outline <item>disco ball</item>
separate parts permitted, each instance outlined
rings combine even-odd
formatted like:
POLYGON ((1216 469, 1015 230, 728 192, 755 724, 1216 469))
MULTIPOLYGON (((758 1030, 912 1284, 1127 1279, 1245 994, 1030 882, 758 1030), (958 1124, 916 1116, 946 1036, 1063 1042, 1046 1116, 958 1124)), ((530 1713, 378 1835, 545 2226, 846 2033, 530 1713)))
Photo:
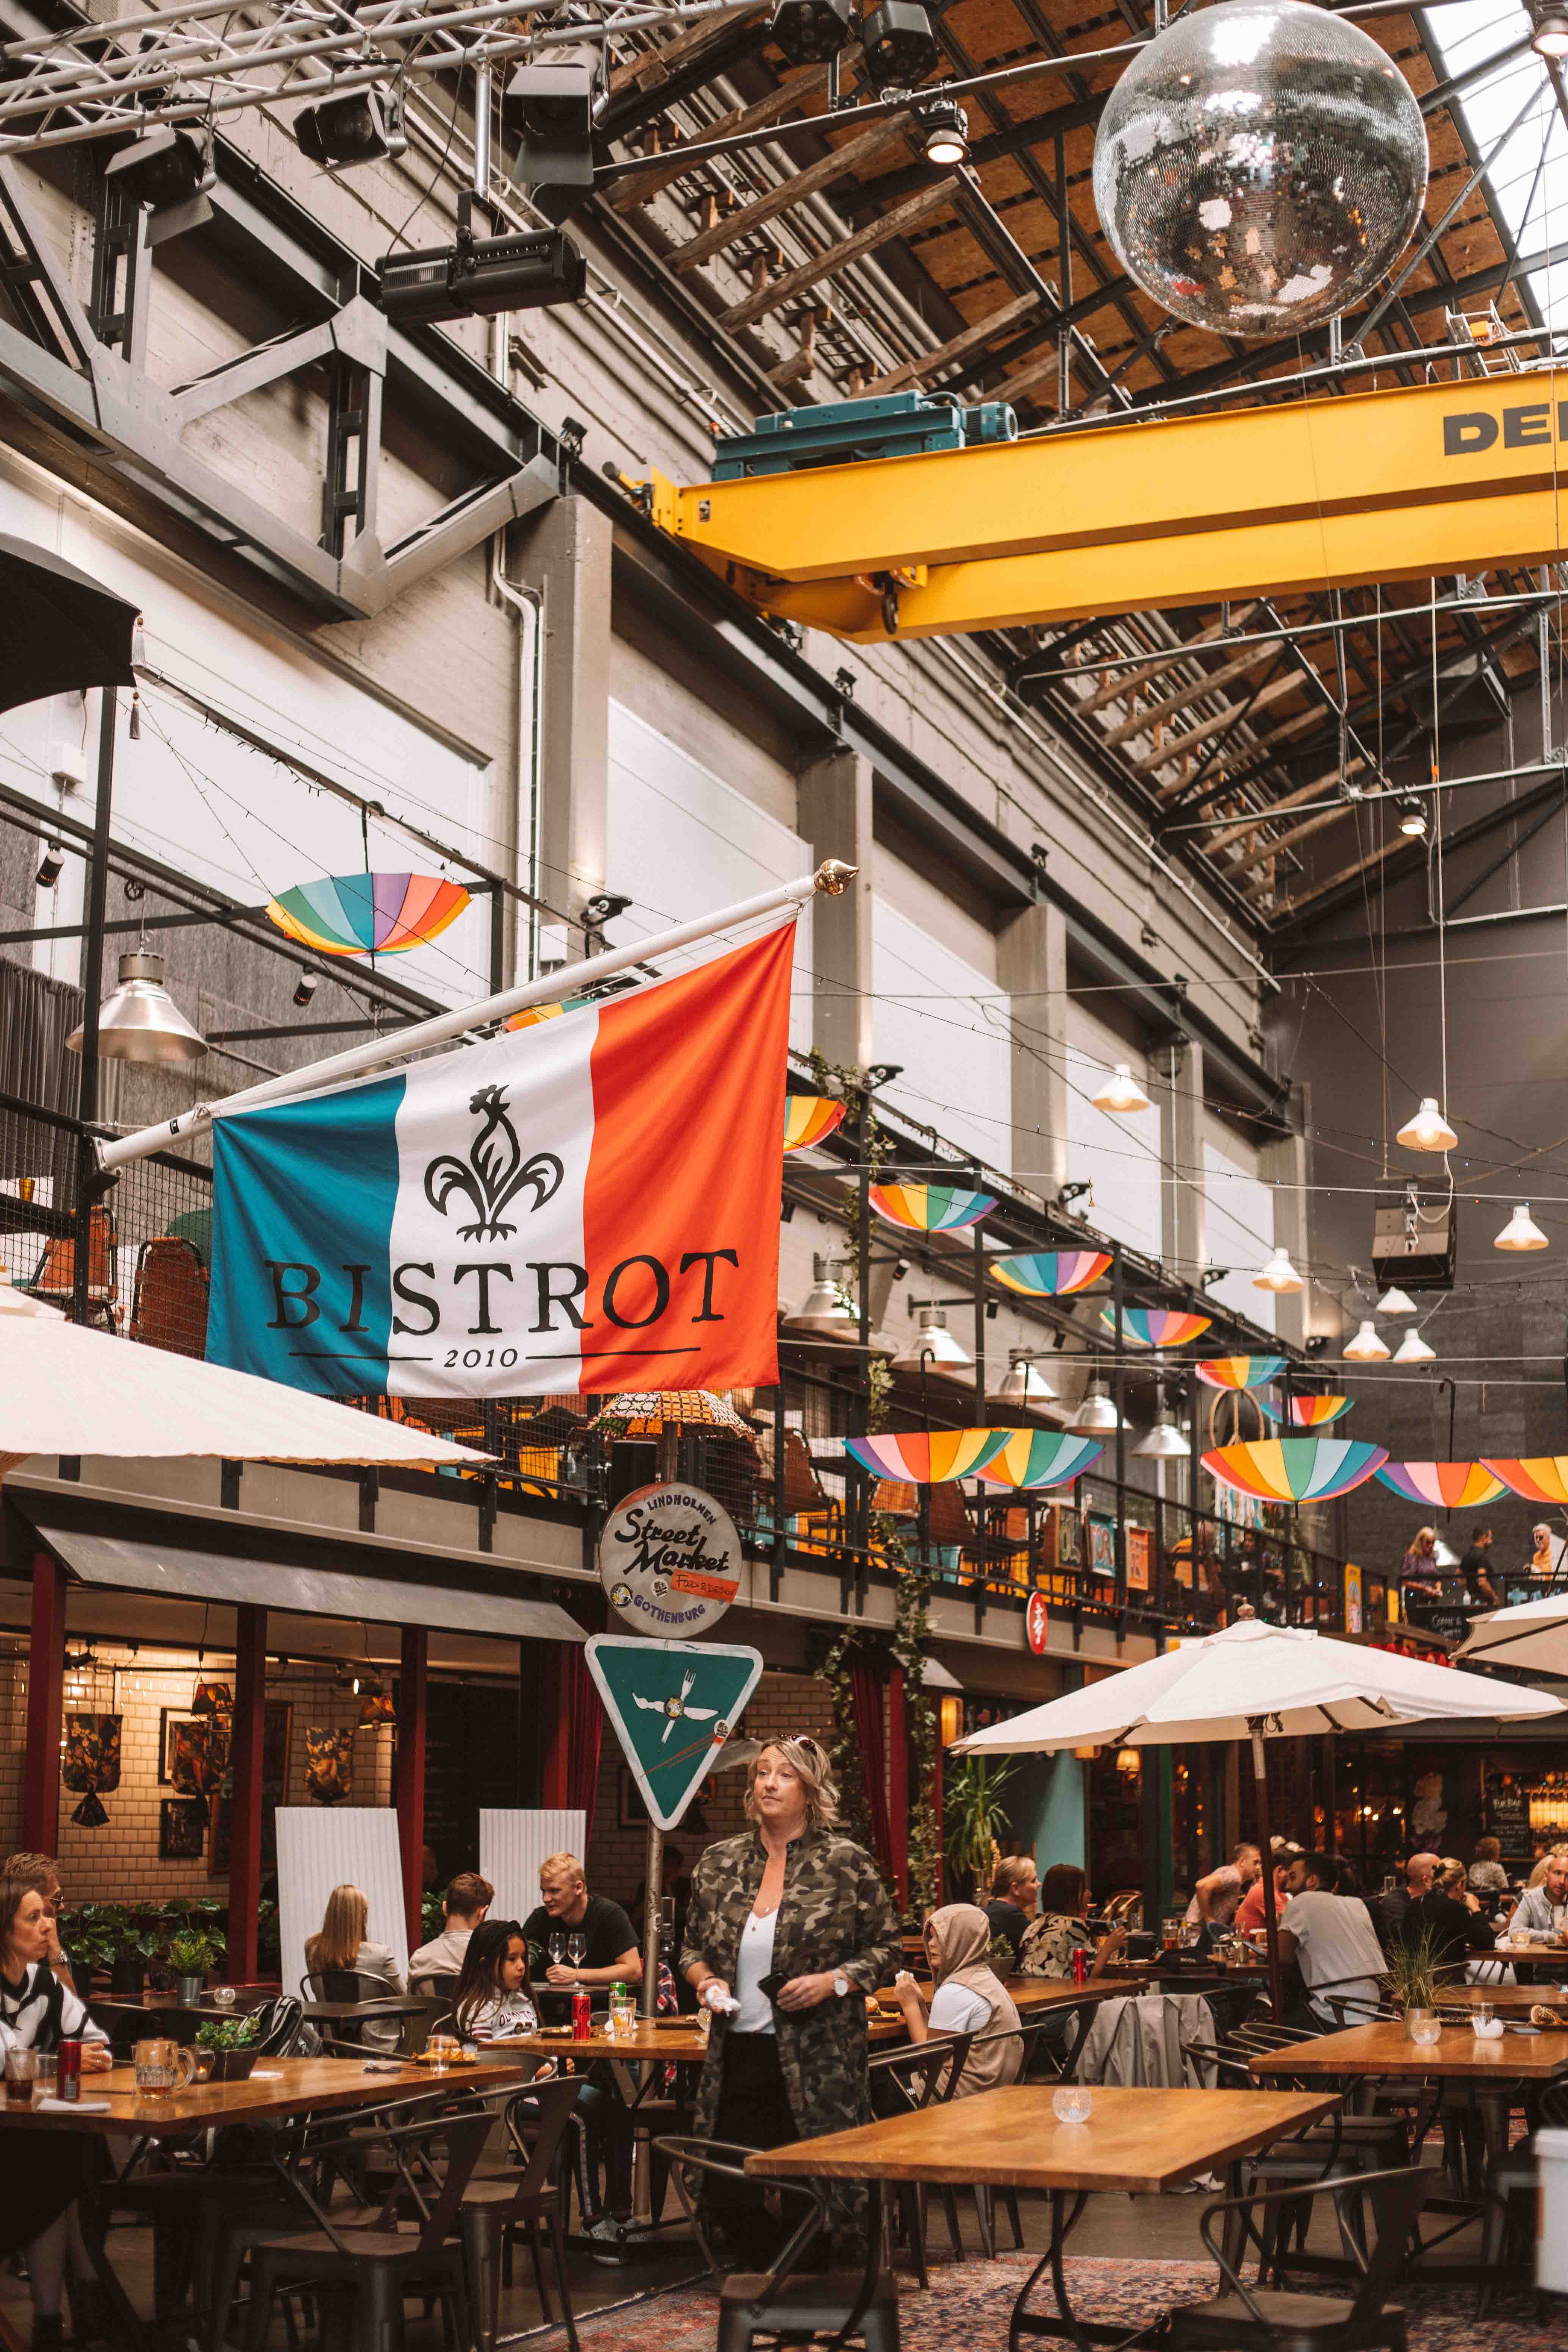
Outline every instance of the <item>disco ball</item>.
POLYGON ((1232 338, 1287 334, 1339 314, 1366 294, 1399 254, 1422 215, 1429 162, 1421 110, 1404 76, 1380 46, 1351 22, 1301 0, 1223 0, 1179 18, 1133 58, 1110 95, 1097 132, 1092 184, 1100 221, 1124 269, 1161 307, 1190 323, 1232 338))

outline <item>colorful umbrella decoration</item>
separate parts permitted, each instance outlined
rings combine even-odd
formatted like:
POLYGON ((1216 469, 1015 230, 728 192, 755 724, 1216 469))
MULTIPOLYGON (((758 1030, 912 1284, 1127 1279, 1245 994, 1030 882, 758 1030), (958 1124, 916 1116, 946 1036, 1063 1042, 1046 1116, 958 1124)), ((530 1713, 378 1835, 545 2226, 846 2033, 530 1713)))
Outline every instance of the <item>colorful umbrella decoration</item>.
POLYGON ((1479 1468, 1490 1473, 1514 1494, 1535 1504, 1568 1505, 1568 1455, 1542 1457, 1483 1459, 1479 1468))
POLYGON ((971 1475, 991 1461, 1017 1432, 1008 1429, 973 1428, 964 1430, 883 1434, 845 1440, 847 1452, 861 1465, 879 1476, 921 1484, 946 1483, 971 1475))
POLYGON ((984 1483, 1017 1488, 1037 1488, 1067 1483, 1088 1471, 1100 1458, 1105 1448, 1094 1440, 1068 1434, 1019 1429, 1007 1434, 1001 1449, 979 1473, 984 1483))
POLYGON ((428 943, 447 929, 469 905, 469 893, 463 886, 444 877, 405 873, 365 873, 320 879, 291 887, 269 901, 266 911, 278 928, 300 944, 328 956, 400 952, 428 943))
POLYGON ((1478 1462, 1387 1462, 1374 1474, 1382 1484, 1410 1501, 1436 1508, 1467 1510, 1489 1504, 1507 1490, 1490 1466, 1478 1462))
POLYGON ((784 1149, 786 1152, 805 1149, 821 1141, 837 1128, 844 1118, 847 1105, 835 1097, 795 1094, 785 1097, 784 1121, 784 1149))
POLYGON ((1342 1418, 1351 1409, 1353 1400, 1345 1396, 1325 1395, 1291 1396, 1289 1402, 1289 1419, 1295 1426, 1306 1428, 1326 1428, 1342 1418))
POLYGON ((1111 1265, 1111 1255, 1092 1250, 1046 1253, 1026 1253, 997 1258, 988 1270, 1008 1288, 1029 1297, 1062 1296, 1086 1288, 1111 1265))
POLYGON ((948 1231, 974 1225, 996 1205, 994 1196, 951 1186, 916 1182, 870 1186, 868 1195, 872 1206, 885 1220, 907 1230, 921 1232, 948 1231))
MULTIPOLYGON (((1160 1348, 1184 1345, 1211 1328, 1212 1318, 1170 1310, 1126 1308, 1121 1315, 1121 1335, 1124 1340, 1142 1347, 1160 1348)), ((1109 1306, 1101 1311, 1100 1322, 1114 1334, 1117 1327, 1113 1311, 1109 1306)))
POLYGON ((1194 1368, 1197 1377, 1204 1384, 1223 1391, 1239 1391, 1262 1387, 1274 1380, 1285 1368, 1287 1359, 1268 1356, 1233 1356, 1199 1361, 1194 1368))
POLYGON ((1371 1444, 1330 1438, 1312 1437, 1263 1440, 1232 1444, 1204 1454, 1203 1465, 1216 1480, 1235 1490, 1262 1501, 1287 1504, 1337 1497, 1362 1485, 1387 1461, 1386 1450, 1371 1444))

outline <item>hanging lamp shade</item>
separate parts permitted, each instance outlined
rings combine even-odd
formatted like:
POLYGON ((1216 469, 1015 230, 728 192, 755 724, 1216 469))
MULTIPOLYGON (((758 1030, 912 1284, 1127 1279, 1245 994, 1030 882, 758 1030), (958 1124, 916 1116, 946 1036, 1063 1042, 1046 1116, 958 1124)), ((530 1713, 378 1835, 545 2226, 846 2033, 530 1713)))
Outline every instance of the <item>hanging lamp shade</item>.
POLYGON ((943 1484, 971 1475, 991 1461, 1015 1432, 1006 1429, 972 1428, 960 1430, 879 1434, 845 1439, 846 1450, 856 1462, 879 1477, 920 1484, 943 1484))
POLYGON ((1163 1411, 1150 1430, 1133 1449, 1135 1455, 1142 1458, 1159 1460, 1188 1459, 1190 1454, 1189 1441, 1168 1411, 1163 1411))
POLYGON ((996 1204, 995 1197, 957 1187, 917 1182, 870 1186, 868 1195, 873 1209, 888 1222, 909 1231, 931 1232, 954 1230, 976 1225, 996 1204))
POLYGON ((1123 1425, 1116 1405, 1102 1381, 1095 1380, 1089 1382, 1083 1398, 1071 1416, 1071 1427, 1078 1433, 1097 1436, 1114 1433, 1123 1425))
POLYGON ((827 1096, 789 1095, 785 1097, 784 1116, 784 1150, 787 1152, 805 1149, 821 1141, 842 1123, 847 1106, 842 1100, 827 1096))
POLYGON ((1532 1252, 1549 1247, 1548 1237, 1531 1216, 1528 1202, 1515 1205, 1511 1217, 1495 1238, 1493 1246, 1500 1250, 1513 1252, 1532 1252))
POLYGON ((1119 1063, 1091 1097, 1093 1107, 1108 1113, 1128 1115, 1148 1110, 1152 1107, 1150 1099, 1134 1076, 1130 1064, 1119 1063))
POLYGON ((1411 1502, 1446 1510, 1468 1510, 1489 1504, 1508 1489, 1490 1465, 1479 1462, 1389 1462, 1374 1473, 1379 1482, 1411 1502))
POLYGON ((1353 1399, 1342 1395, 1291 1396, 1289 1402, 1289 1419, 1293 1425, 1306 1429, 1323 1429, 1334 1423, 1351 1410, 1353 1399))
POLYGON ((1385 1290, 1375 1303, 1373 1314, 1390 1317, 1414 1317, 1418 1311, 1416 1305, 1403 1289, 1394 1286, 1385 1290))
POLYGON ((1424 1339, 1416 1326, 1411 1325, 1405 1332, 1392 1360, 1394 1363, 1425 1362, 1435 1360, 1436 1352, 1424 1339))
POLYGON ((1089 1250, 1020 1254, 996 1258, 988 1270, 1009 1289, 1030 1297, 1063 1296, 1081 1290, 1099 1278, 1113 1263, 1110 1253, 1089 1250))
POLYGON ((1209 1387, 1224 1391, 1245 1391, 1262 1387, 1272 1381, 1285 1368, 1288 1359, 1273 1356, 1233 1356, 1199 1361, 1194 1368, 1199 1381, 1209 1387))
POLYGON ((441 877, 378 872, 318 879, 286 889, 269 902, 266 911, 278 928, 304 947, 332 956, 401 952, 428 943, 447 929, 469 905, 469 893, 463 886, 441 877))
POLYGON ((973 1360, 949 1328, 945 1308, 925 1306, 917 1311, 917 1330, 903 1349, 889 1360, 891 1370, 918 1376, 921 1371, 963 1372, 973 1368, 973 1360))
POLYGON ((814 1279, 801 1304, 787 1319, 792 1327, 831 1339, 854 1340, 858 1338, 858 1309, 848 1286, 851 1261, 814 1254, 814 1279))
POLYGON ((1445 1152, 1457 1147, 1458 1136, 1447 1121, 1435 1097, 1422 1098, 1416 1113, 1397 1131, 1397 1141, 1406 1149, 1436 1153, 1445 1152))
POLYGON ((1273 1251, 1267 1264, 1252 1278, 1252 1286, 1270 1293, 1282 1294, 1299 1293, 1306 1288, 1305 1278, 1293 1267, 1287 1248, 1279 1246, 1273 1251))
POLYGON ((1353 1361, 1384 1360, 1390 1356, 1390 1350, 1370 1319, 1363 1319, 1353 1338, 1345 1343, 1342 1351, 1343 1357, 1353 1361))
MULTIPOLYGON (((209 1051, 205 1040, 180 1010, 165 986, 163 956, 142 949, 120 956, 117 989, 100 1005, 98 1047, 100 1056, 145 1066, 164 1066, 196 1060, 209 1051)), ((81 1052, 84 1030, 79 1025, 66 1039, 68 1051, 81 1052)))
POLYGON ((1010 1354, 1008 1370, 987 1393, 990 1402, 1017 1409, 1027 1409, 1043 1405, 1057 1400, 1058 1392, 1026 1351, 1012 1350, 1010 1354))
MULTIPOLYGON (((1119 1336, 1123 1342, 1153 1348, 1182 1346, 1195 1339, 1211 1328, 1212 1318, 1173 1310, 1123 1308, 1119 1336)), ((1115 1335, 1118 1328, 1113 1310, 1108 1306, 1100 1316, 1103 1325, 1115 1335)))
POLYGON ((1360 1442, 1312 1436, 1257 1441, 1229 1445, 1204 1454, 1203 1465, 1219 1483, 1257 1500, 1288 1504, 1338 1497, 1364 1483, 1388 1459, 1385 1448, 1360 1442))
POLYGON ((1484 1458, 1479 1467, 1497 1477, 1509 1491, 1534 1504, 1568 1505, 1568 1455, 1521 1458, 1484 1458))
POLYGON ((1084 1474, 1100 1459, 1104 1448, 1096 1439, 1079 1435, 1021 1430, 1005 1433, 1004 1445, 987 1462, 979 1474, 984 1483, 1016 1488, 1039 1488, 1064 1484, 1084 1474))

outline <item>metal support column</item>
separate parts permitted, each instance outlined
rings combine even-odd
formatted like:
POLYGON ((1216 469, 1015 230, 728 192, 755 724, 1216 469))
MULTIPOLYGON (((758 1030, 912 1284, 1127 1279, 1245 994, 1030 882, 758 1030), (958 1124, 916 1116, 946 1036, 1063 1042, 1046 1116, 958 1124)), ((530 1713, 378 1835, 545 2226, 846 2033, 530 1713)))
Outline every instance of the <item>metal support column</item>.
MULTIPOLYGON (((89 868, 83 990, 82 1043, 79 1061, 79 1116, 87 1126, 98 1119, 100 1097, 99 1015, 103 993, 103 960, 118 697, 113 687, 101 689, 94 826, 89 868)), ((71 1315, 79 1323, 87 1320, 90 1268, 91 1218, 96 1191, 96 1168, 90 1141, 85 1133, 78 1139, 77 1232, 74 1248, 71 1315)))
POLYGON ((66 1577, 64 1569, 50 1552, 38 1551, 33 1560, 26 1749, 24 1762, 21 1843, 24 1849, 53 1856, 58 1850, 61 1748, 63 1718, 66 1577))
POLYGON ((229 1981, 241 1984, 255 1981, 258 1971, 258 1937, 261 1854, 267 1614, 263 1607, 242 1603, 236 1612, 236 1669, 233 1732, 230 1756, 231 1790, 229 1825, 230 1849, 226 1962, 229 1981))
POLYGON ((406 1927, 411 1950, 421 1942, 427 1715, 428 1633, 425 1626, 405 1626, 401 1630, 401 1662, 397 1707, 396 1800, 406 1927))

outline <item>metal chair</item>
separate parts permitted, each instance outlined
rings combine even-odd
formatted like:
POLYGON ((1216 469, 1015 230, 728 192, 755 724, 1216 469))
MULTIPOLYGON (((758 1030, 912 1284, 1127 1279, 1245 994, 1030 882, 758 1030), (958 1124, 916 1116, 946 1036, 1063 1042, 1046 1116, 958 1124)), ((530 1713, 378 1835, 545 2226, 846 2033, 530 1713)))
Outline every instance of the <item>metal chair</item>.
MULTIPOLYGON (((798 2198, 807 2210, 765 2273, 735 2273, 721 2281, 716 2352, 747 2352, 759 2336, 780 2338, 796 2346, 829 2336, 834 2351, 858 2337, 868 2352, 899 2352, 898 2294, 893 2274, 879 2267, 880 2232, 873 2221, 868 2231, 867 2259, 862 2273, 829 2271, 800 2274, 801 2260, 827 2226, 826 2195, 813 2182, 791 2179, 771 2184, 782 2199, 798 2198)), ((702 2222, 700 2204, 689 2184, 689 2174, 745 2184, 744 2159, 753 2151, 731 2145, 668 2137, 658 2144, 711 2266, 719 2268, 702 2222)))
MULTIPOLYGON (((969 2046, 969 2036, 939 2038, 873 2057, 868 2062, 873 2111, 878 2114, 919 2111, 952 2097, 969 2046)), ((897 2191, 900 2221, 910 2246, 916 2273, 922 2289, 930 2285, 925 2247, 927 2200, 923 2185, 900 2183, 897 2191)), ((951 2189, 943 2190, 955 2252, 963 2251, 951 2189)))
MULTIPOLYGON (((400 1997, 384 1978, 352 1969, 307 1971, 300 1982, 304 2002, 359 2003, 368 2011, 376 2003, 400 1997)), ((316 2029, 324 2054, 361 2057, 368 2047, 374 2052, 392 2045, 364 2040, 367 2020, 345 2019, 317 2022, 316 2029)), ((384 2020, 391 2026, 396 2043, 402 2044, 404 2019, 384 2020)))
POLYGON ((561 2221, 549 2176, 575 2104, 579 2084, 571 2077, 547 2081, 510 2099, 503 2116, 507 2135, 522 2166, 521 2172, 474 2178, 465 2189, 457 2218, 479 2352, 494 2352, 500 2331, 500 2296, 503 2275, 510 2284, 512 2245, 519 2231, 526 2235, 544 2326, 554 2324, 542 2258, 547 2232, 570 2351, 579 2352, 575 2321, 571 2303, 561 2221), (524 2135, 524 2123, 533 2126, 531 2136, 524 2135))
POLYGON ((1222 2292, 1206 2303, 1176 2307, 1168 2319, 1171 2352, 1405 2352, 1406 2332, 1404 2312, 1384 2309, 1426 2194, 1426 2180, 1419 2168, 1405 2167, 1260 2196, 1256 2193, 1215 2201, 1199 2218, 1204 2242, 1221 2271, 1222 2292), (1353 2299, 1301 2294, 1243 2283, 1234 2251, 1249 2239, 1262 2246, 1265 2241, 1254 2217, 1263 2210, 1327 2194, 1370 2207, 1373 2224, 1370 2251, 1363 2251, 1359 2231, 1346 2232, 1359 2278, 1353 2299), (1225 2223, 1226 2248, 1215 2242, 1215 2222, 1225 2223))

